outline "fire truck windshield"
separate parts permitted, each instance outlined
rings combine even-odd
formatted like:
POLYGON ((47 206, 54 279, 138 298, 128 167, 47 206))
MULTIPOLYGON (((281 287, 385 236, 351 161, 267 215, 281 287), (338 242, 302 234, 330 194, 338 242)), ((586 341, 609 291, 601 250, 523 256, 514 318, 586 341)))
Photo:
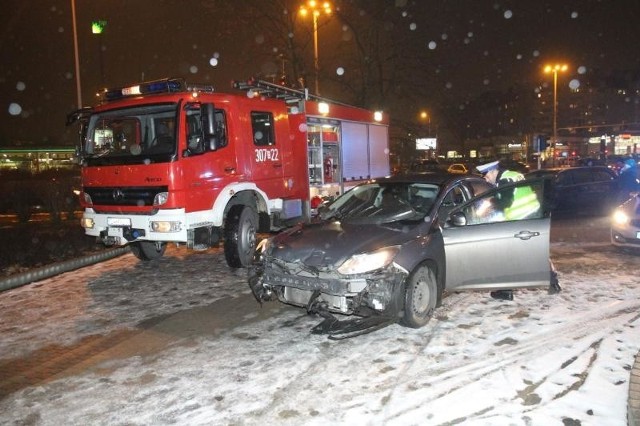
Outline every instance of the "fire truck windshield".
POLYGON ((158 104, 117 109, 94 113, 90 118, 88 123, 84 145, 84 160, 91 162, 95 160, 101 163, 118 164, 137 163, 146 159, 154 161, 168 161, 176 151, 176 134, 177 104, 158 104))

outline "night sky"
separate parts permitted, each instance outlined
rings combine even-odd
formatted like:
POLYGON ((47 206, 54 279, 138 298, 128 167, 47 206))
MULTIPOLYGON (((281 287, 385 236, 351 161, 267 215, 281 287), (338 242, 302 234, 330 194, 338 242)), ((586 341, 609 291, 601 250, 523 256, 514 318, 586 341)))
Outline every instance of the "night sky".
MULTIPOLYGON (((381 22, 386 44, 393 49, 395 67, 408 66, 395 84, 417 94, 415 98, 403 95, 387 96, 382 107, 396 115, 422 107, 434 109, 463 103, 487 91, 505 90, 514 85, 549 84, 549 77, 541 73, 544 64, 556 61, 567 62, 571 67, 560 83, 560 90, 577 85, 594 70, 640 69, 640 2, 617 0, 525 0, 499 1, 467 0, 401 0, 339 1, 333 3, 354 22, 373 14, 372 4, 388 6, 381 22)), ((82 103, 90 105, 98 88, 164 77, 183 77, 189 81, 213 84, 218 92, 230 90, 230 80, 279 74, 283 63, 279 56, 284 51, 267 19, 242 19, 235 8, 257 4, 283 15, 286 4, 294 14, 301 1, 195 0, 76 0, 82 103), (107 21, 106 32, 99 36, 91 34, 91 21, 107 21)), ((44 145, 75 144, 75 130, 65 128, 65 115, 76 108, 77 98, 71 10, 71 0, 3 0, 3 12, 0 18, 0 145, 21 141, 44 145)), ((354 103, 328 81, 348 80, 355 71, 345 47, 356 40, 336 18, 322 18, 319 31, 321 68, 327 82, 323 95, 345 102, 354 103)), ((303 47, 308 66, 312 66, 313 47, 310 42, 310 23, 298 20, 298 29, 290 35, 303 47)))

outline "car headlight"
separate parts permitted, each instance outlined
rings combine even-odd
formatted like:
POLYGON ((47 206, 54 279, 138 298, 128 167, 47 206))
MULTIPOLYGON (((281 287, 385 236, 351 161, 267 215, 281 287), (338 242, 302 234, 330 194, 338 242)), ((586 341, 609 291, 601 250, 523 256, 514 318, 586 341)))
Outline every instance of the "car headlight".
POLYGON ((345 275, 365 273, 386 267, 393 261, 400 249, 400 246, 392 246, 379 249, 372 252, 359 254, 352 256, 337 269, 338 272, 345 275))
POLYGON ((629 217, 624 211, 620 210, 616 210, 613 215, 612 219, 615 224, 621 225, 625 225, 629 223, 630 219, 629 217))

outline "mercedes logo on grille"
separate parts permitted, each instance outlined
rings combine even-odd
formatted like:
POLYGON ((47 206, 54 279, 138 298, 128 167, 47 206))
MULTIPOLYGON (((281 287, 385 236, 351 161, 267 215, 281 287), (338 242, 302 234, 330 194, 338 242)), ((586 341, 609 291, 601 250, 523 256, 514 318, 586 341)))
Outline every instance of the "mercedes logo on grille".
POLYGON ((114 200, 115 201, 122 201, 124 198, 124 192, 120 189, 114 189, 112 193, 112 197, 114 200))

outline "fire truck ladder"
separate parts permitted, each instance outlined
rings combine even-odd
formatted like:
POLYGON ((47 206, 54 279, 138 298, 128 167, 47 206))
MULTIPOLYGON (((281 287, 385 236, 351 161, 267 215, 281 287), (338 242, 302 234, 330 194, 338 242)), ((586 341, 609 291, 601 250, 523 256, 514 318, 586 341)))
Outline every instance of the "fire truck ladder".
POLYGON ((322 101, 323 99, 309 93, 307 88, 300 90, 291 88, 262 80, 252 79, 245 81, 233 81, 233 88, 249 92, 252 91, 257 95, 263 95, 272 98, 284 100, 289 105, 297 104, 300 100, 313 100, 322 101))

